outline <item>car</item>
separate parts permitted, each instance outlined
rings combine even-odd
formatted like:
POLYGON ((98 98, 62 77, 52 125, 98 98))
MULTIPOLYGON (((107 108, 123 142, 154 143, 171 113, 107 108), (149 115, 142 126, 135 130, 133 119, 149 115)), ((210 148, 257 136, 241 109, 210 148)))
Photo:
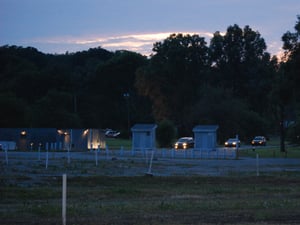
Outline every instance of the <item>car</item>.
POLYGON ((111 138, 117 138, 120 134, 120 132, 118 131, 116 131, 109 129, 107 131, 106 129, 105 135, 106 137, 111 138))
POLYGON ((265 146, 266 144, 266 138, 263 136, 255 136, 253 140, 251 141, 251 145, 254 146, 265 146))
POLYGON ((224 144, 225 147, 240 147, 240 140, 236 138, 229 138, 224 144))
POLYGON ((193 148, 194 146, 194 141, 193 137, 182 137, 180 138, 175 142, 174 147, 176 149, 184 149, 193 148))

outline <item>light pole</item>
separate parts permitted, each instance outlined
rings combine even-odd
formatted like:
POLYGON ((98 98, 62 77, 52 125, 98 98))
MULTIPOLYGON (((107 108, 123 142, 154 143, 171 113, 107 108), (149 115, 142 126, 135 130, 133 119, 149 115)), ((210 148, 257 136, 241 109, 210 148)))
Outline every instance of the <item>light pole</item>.
POLYGON ((130 95, 127 91, 127 93, 124 93, 123 96, 125 98, 127 106, 127 122, 128 130, 128 134, 130 137, 130 117, 129 102, 130 95))

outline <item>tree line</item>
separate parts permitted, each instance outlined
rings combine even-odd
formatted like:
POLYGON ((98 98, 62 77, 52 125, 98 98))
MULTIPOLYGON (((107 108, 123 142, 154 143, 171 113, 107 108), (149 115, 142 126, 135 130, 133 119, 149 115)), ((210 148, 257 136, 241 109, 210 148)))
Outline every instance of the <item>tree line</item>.
POLYGON ((120 129, 126 134, 133 123, 160 123, 167 120, 172 122, 177 129, 178 135, 190 135, 194 126, 200 124, 219 124, 218 136, 220 141, 237 134, 245 140, 255 135, 264 135, 279 133, 284 138, 289 125, 289 137, 297 142, 300 129, 298 123, 300 90, 298 90, 300 57, 299 49, 300 25, 299 15, 293 32, 287 31, 282 37, 285 58, 281 60, 267 52, 267 45, 258 31, 254 31, 248 26, 241 28, 236 24, 228 27, 226 33, 215 32, 208 44, 202 36, 195 35, 172 34, 164 40, 153 44, 153 53, 148 57, 132 51, 121 51, 110 52, 100 47, 74 53, 56 54, 45 54, 32 47, 8 46, 0 46, 0 102, 1 106, 0 117, 0 127, 53 127, 62 128, 67 127, 80 128, 91 127, 120 129))

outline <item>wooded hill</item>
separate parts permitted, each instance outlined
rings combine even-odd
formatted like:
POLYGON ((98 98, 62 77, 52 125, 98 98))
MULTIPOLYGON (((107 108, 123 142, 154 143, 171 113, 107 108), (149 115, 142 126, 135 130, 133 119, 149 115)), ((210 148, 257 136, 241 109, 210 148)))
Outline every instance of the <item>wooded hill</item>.
POLYGON ((268 53, 266 44, 259 32, 253 30, 248 26, 241 28, 237 25, 229 26, 225 35, 216 32, 208 44, 204 38, 197 35, 172 34, 164 40, 153 44, 153 53, 149 58, 135 52, 125 51, 110 52, 100 47, 74 53, 56 54, 45 54, 32 47, 10 46, 0 46, 0 127, 62 127, 84 128, 88 127, 109 128, 128 131, 128 127, 136 123, 159 123, 165 120, 171 120, 177 128, 179 135, 189 135, 196 124, 218 124, 220 140, 238 134, 244 139, 257 135, 265 135, 282 132, 286 123, 293 121, 293 135, 297 134, 297 127, 300 92, 297 87, 299 87, 300 63, 299 56, 300 16, 293 32, 284 33, 282 39, 287 61, 280 61, 268 53))

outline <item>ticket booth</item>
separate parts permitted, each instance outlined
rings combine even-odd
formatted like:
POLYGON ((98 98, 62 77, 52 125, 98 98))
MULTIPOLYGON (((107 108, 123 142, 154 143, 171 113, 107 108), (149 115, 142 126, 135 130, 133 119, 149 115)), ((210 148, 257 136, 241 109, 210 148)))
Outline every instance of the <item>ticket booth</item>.
POLYGON ((133 150, 151 150, 155 149, 156 145, 156 131, 157 125, 155 124, 136 124, 131 128, 132 134, 132 146, 133 150))
POLYGON ((205 151, 213 150, 216 148, 217 142, 217 133, 218 125, 198 125, 193 128, 194 136, 194 149, 197 150, 207 150, 205 151))

